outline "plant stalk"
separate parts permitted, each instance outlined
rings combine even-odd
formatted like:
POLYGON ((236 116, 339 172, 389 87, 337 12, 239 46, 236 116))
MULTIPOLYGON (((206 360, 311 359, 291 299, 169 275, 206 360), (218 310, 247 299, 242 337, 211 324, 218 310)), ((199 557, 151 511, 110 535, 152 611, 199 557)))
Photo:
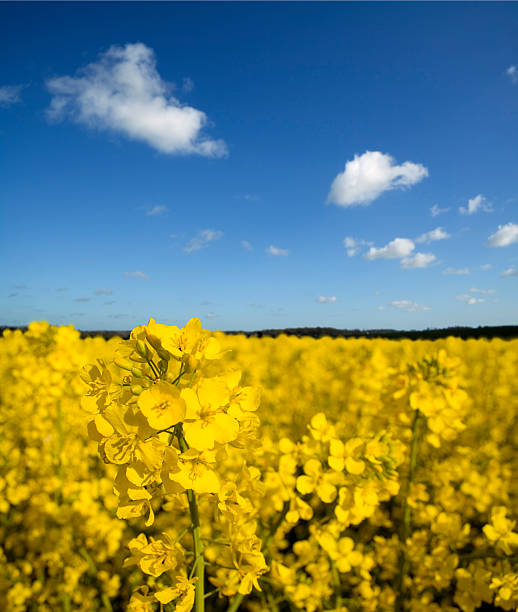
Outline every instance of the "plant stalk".
MULTIPOLYGON (((201 531, 197 501, 193 490, 189 489, 186 492, 188 501, 191 519, 194 545, 194 561, 193 572, 197 579, 195 586, 195 599, 194 612, 205 612, 205 606, 204 580, 205 568, 203 552, 204 549, 201 535, 201 531)), ((185 452, 189 448, 183 433, 182 425, 178 424, 175 428, 176 434, 181 452, 185 452)))

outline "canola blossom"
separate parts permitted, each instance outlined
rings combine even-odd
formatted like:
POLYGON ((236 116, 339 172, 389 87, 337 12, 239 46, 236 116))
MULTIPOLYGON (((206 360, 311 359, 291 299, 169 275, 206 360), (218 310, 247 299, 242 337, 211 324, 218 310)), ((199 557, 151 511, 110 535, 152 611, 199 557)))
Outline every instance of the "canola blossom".
POLYGON ((82 338, 72 327, 55 327, 43 322, 31 323, 27 332, 5 331, 0 343, 0 609, 11 611, 225 611, 274 612, 295 611, 477 611, 483 604, 518 611, 518 341, 448 339, 432 341, 276 337, 262 339, 211 333, 194 317, 182 328, 157 323, 154 319, 133 329, 128 339, 82 338))

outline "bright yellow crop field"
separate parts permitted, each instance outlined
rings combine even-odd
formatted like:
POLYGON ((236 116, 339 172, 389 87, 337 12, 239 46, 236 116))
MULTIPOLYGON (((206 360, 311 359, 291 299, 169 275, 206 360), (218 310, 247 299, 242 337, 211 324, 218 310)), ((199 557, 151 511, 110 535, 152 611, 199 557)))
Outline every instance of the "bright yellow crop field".
POLYGON ((193 318, 183 329, 150 322, 133 330, 130 340, 81 338, 75 329, 33 322, 27 333, 5 331, 0 346, 0 610, 52 612, 82 610, 278 612, 293 611, 475 611, 485 603, 510 611, 518 608, 518 341, 449 339, 432 341, 364 339, 252 338, 209 333, 193 318))

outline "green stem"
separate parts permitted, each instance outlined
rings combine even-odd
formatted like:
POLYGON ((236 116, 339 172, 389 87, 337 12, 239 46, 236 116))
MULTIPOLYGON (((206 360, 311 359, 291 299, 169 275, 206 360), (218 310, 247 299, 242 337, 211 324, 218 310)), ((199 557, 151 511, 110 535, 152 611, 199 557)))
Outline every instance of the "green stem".
POLYGON ((237 593, 233 599, 230 605, 227 610, 227 612, 235 612, 238 610, 241 603, 244 597, 244 595, 237 593))
POLYGON ((401 612, 403 609, 403 602, 405 598, 405 579, 409 570, 409 561, 406 552, 406 545, 412 529, 411 518, 411 508, 408 500, 417 465, 419 428, 421 413, 416 409, 412 425, 412 434, 410 446, 410 458, 408 478, 406 484, 403 494, 403 499, 402 503, 403 513, 400 535, 401 548, 399 562, 399 570, 396 582, 395 588, 397 595, 394 608, 396 612, 401 612))
MULTIPOLYGON (((197 501, 193 490, 189 489, 185 491, 188 500, 193 532, 194 548, 194 562, 193 571, 197 579, 195 587, 195 603, 194 612, 204 612, 205 608, 204 587, 204 577, 205 567, 204 565, 203 546, 197 501)), ((186 452, 189 448, 183 433, 182 423, 175 426, 176 434, 181 452, 186 452)))

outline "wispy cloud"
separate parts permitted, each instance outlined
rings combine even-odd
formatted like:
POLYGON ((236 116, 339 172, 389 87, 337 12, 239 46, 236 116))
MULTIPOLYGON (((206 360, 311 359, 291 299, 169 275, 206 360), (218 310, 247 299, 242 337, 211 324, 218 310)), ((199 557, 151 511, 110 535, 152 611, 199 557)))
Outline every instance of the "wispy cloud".
POLYGON ((492 265, 488 263, 480 266, 480 270, 486 271, 492 268, 492 265))
POLYGON ((449 211, 451 209, 449 208, 441 208, 436 204, 430 208, 430 213, 432 217, 435 217, 441 214, 443 214, 449 211))
POLYGON ((333 303, 337 302, 337 297, 335 296, 326 297, 324 296, 320 296, 317 298, 317 302, 320 303, 333 303))
POLYGON ((286 256, 289 254, 289 250, 285 249, 279 248, 273 245, 271 245, 265 249, 265 253, 275 256, 286 256))
POLYGON ((425 268, 427 267, 436 260, 436 256, 431 253, 423 253, 419 252, 412 256, 402 258, 400 264, 402 269, 410 269, 425 268))
POLYGON ((367 151, 361 155, 355 155, 353 160, 346 162, 344 171, 336 176, 331 186, 327 201, 331 203, 346 207, 357 205, 367 205, 387 190, 407 188, 419 182, 428 175, 428 170, 422 165, 407 161, 400 165, 396 164, 392 156, 376 151, 367 151))
POLYGON ((260 198, 257 194, 253 194, 245 194, 241 197, 245 200, 248 201, 259 201, 260 199, 260 198))
POLYGON ((166 206, 162 205, 156 205, 145 212, 146 216, 159 216, 163 215, 167 213, 169 209, 166 206))
POLYGON ((6 85, 4 86, 0 86, 0 107, 7 107, 14 104, 21 102, 21 92, 26 85, 6 85))
POLYGON ((390 305, 395 308, 409 312, 418 312, 431 310, 431 307, 420 304, 413 301, 407 300, 395 300, 397 301, 392 301, 390 305))
POLYGON ((516 269, 512 267, 511 267, 507 269, 500 275, 501 278, 505 278, 518 277, 518 269, 516 269))
POLYGON ((125 271, 124 276, 128 278, 137 278, 143 280, 150 280, 150 278, 148 275, 141 271, 137 270, 138 271, 130 272, 126 272, 125 271))
POLYGON ((76 302, 81 302, 83 303, 90 302, 91 298, 87 297, 80 297, 73 300, 76 302))
POLYGON ((496 290, 492 289, 486 289, 474 288, 470 288, 468 291, 471 293, 481 294, 485 294, 487 295, 496 293, 496 290))
POLYGON ((486 197, 481 194, 479 194, 473 198, 468 200, 468 207, 459 207, 459 213, 466 215, 470 215, 475 213, 479 211, 488 212, 493 212, 492 204, 488 202, 486 197))
POLYGON ((386 246, 377 248, 372 246, 364 256, 365 258, 370 260, 381 259, 395 259, 409 256, 415 248, 415 244, 412 240, 405 238, 396 238, 389 242, 386 246))
POLYGON ((506 73, 509 77, 512 83, 514 84, 518 83, 518 69, 516 65, 512 65, 507 68, 506 73))
POLYGON ((241 246, 247 250, 251 251, 253 248, 249 241, 243 240, 241 242, 241 246))
POLYGON ((460 268, 448 267, 442 271, 443 276, 444 275, 469 275, 470 271, 468 267, 460 268))
POLYGON ((491 247, 503 247, 518 242, 518 224, 510 222, 506 224, 498 226, 498 230, 488 238, 487 245, 491 247))
POLYGON ((104 304, 107 305, 112 305, 116 303, 116 301, 115 300, 111 300, 109 301, 105 301, 104 304))
POLYGON ((485 298, 477 298, 472 295, 466 294, 462 295, 460 295, 456 296, 456 299, 469 305, 472 305, 485 302, 485 298))
POLYGON ((79 69, 76 76, 63 76, 50 79, 45 83, 53 96, 47 114, 52 121, 69 117, 76 122, 94 128, 111 130, 133 140, 143 141, 160 152, 171 154, 197 154, 212 157, 220 157, 228 152, 223 140, 212 140, 204 136, 202 131, 209 121, 205 113, 185 104, 168 94, 172 87, 163 80, 157 70, 154 50, 141 43, 113 46, 100 56, 99 60, 79 69))
POLYGON ((343 241, 344 245, 347 250, 347 255, 350 257, 355 256, 359 252, 360 248, 364 246, 369 246, 373 244, 370 242, 353 238, 353 237, 348 236, 343 241))
POLYGON ((95 290, 94 293, 96 296, 105 295, 112 295, 113 293, 113 291, 111 289, 107 288, 102 288, 95 290))
POLYGON ((194 82, 192 78, 188 77, 184 77, 182 81, 182 89, 185 93, 189 93, 193 91, 194 87, 194 82))
POLYGON ((192 238, 184 248, 185 253, 189 253, 208 247, 210 243, 221 238, 224 232, 218 230, 208 229, 204 229, 199 232, 196 236, 192 238))
POLYGON ((452 237, 440 227, 437 228, 428 232, 422 234, 414 240, 417 243, 426 243, 428 244, 433 241, 437 241, 445 239, 452 237))

